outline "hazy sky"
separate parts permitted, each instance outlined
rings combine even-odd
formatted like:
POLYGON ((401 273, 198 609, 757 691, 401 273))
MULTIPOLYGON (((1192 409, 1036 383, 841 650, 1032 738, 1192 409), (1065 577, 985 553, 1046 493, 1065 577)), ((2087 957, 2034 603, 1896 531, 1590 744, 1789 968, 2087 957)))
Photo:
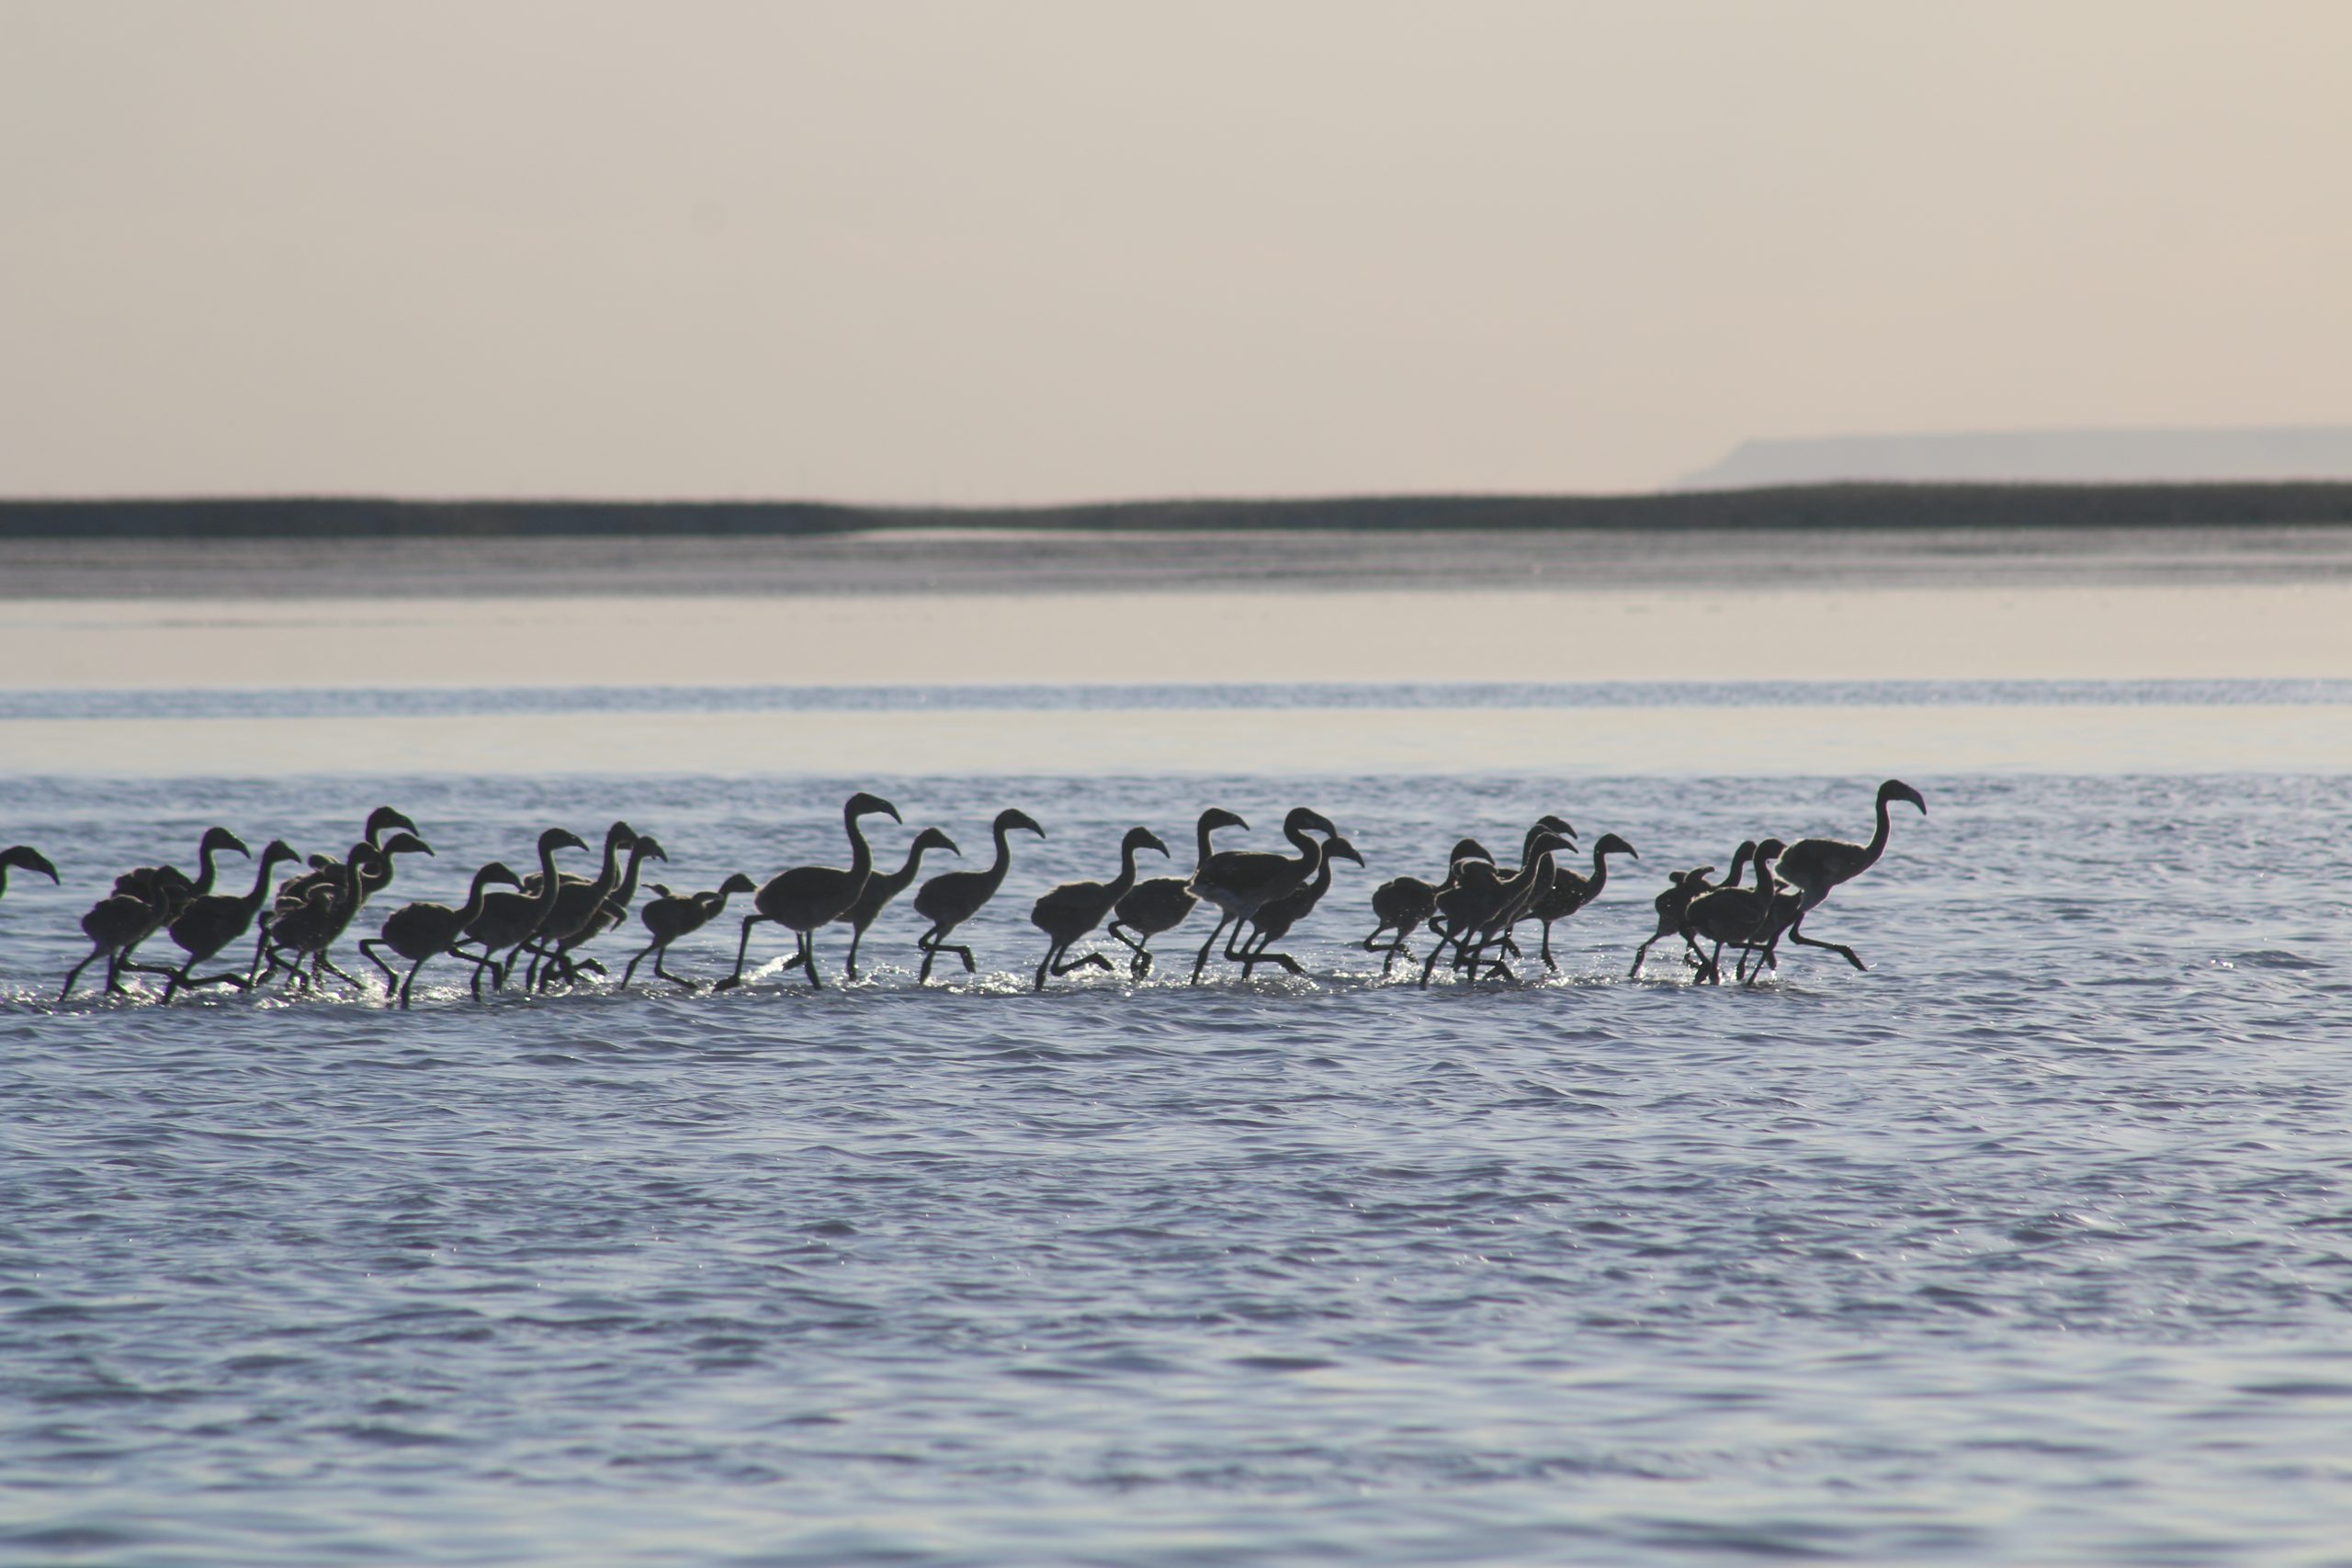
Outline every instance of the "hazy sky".
POLYGON ((2352 423, 2352 4, 2093 3, 1544 4, 1334 0, 734 3, 0 0, 0 493, 312 491, 1023 501, 1170 494, 1648 488, 1754 436, 2002 427, 2352 423))

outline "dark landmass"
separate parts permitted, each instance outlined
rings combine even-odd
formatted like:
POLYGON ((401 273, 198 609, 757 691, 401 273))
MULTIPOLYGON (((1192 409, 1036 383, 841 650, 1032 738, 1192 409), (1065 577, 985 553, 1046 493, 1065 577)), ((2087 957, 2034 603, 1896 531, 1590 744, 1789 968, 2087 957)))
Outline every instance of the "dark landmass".
POLYGON ((924 508, 780 502, 408 501, 360 498, 0 500, 0 539, 290 539, 813 536, 887 530, 1046 530, 1082 533, 1306 531, 1378 532, 1664 530, 2232 528, 2352 525, 2352 482, 2186 484, 1838 484, 1631 495, 1389 496, 1292 500, 1188 500, 1032 507, 924 508))

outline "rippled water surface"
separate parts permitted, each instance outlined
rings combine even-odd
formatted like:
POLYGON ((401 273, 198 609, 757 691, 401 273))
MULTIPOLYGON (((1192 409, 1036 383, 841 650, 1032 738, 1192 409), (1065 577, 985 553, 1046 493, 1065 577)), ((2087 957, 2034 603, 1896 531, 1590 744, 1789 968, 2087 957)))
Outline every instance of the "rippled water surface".
MULTIPOLYGON (((749 778, 380 776, 0 779, 0 840, 40 843, 67 873, 63 890, 13 875, 0 918, 0 1559, 111 1563, 551 1561, 645 1563, 1848 1561, 2352 1562, 2352 777, 2251 773, 1917 776, 1932 814, 1901 814, 1887 858, 1812 922, 1861 949, 1871 971, 1806 953, 1757 991, 1695 989, 1670 956, 1625 977, 1662 876, 1761 831, 1866 836, 1872 777, 1758 776, 1731 755, 1718 776, 944 776, 749 778), (463 1000, 455 964, 408 1015, 356 997, 52 1005, 84 908, 115 869, 190 854, 205 824, 339 850, 371 805, 400 804, 437 847, 373 908, 459 893, 469 868, 559 821, 593 839, 615 815, 662 838, 673 886, 842 857, 839 801, 862 786, 902 807, 884 857, 936 821, 980 860, 989 814, 1021 804, 1049 828, 969 934, 982 973, 918 991, 906 908, 875 928, 865 983, 809 996, 763 934, 746 990, 463 1000), (1211 802, 1242 811, 1263 844, 1295 802, 1329 812, 1369 859, 1290 942, 1311 977, 1203 986, 1088 976, 1031 997, 1028 901, 1053 880, 1108 874, 1121 829, 1146 822, 1188 859, 1191 818, 1211 802), (1637 845, 1599 903, 1559 930, 1560 976, 1515 987, 1382 984, 1360 938, 1371 884, 1435 863, 1464 830, 1500 847, 1545 809, 1637 845)), ((676 950, 680 969, 720 973, 734 931, 726 919, 676 950)))

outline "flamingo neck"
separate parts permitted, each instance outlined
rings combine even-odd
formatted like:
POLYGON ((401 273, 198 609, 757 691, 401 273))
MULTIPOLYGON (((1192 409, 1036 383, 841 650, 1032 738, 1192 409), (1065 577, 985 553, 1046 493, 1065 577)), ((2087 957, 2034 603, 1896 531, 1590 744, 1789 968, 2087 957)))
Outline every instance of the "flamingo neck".
POLYGON ((1301 852, 1301 858, 1293 863, 1297 867, 1298 880, 1303 881, 1315 874, 1323 858, 1322 841, 1311 836, 1307 829, 1301 827, 1295 829, 1285 824, 1285 838, 1301 852))
POLYGON ((541 874, 541 885, 534 905, 543 913, 551 908, 560 896, 560 878, 555 865, 554 857, 556 852, 554 846, 543 846, 539 852, 541 874))
POLYGON ((925 843, 919 838, 910 850, 903 864, 895 879, 902 886, 919 874, 923 856, 930 846, 925 843))
POLYGON ((871 848, 862 832, 857 817, 853 813, 844 812, 844 827, 852 846, 852 859, 849 871, 853 879, 862 884, 871 874, 872 863, 871 848))
POLYGON ((1883 854, 1891 836, 1890 798, 1882 794, 1876 804, 1874 833, 1866 846, 1862 865, 1865 869, 1873 864, 1883 854))
POLYGON ((1114 903, 1133 888, 1137 877, 1136 856, 1138 848, 1133 844, 1122 843, 1122 863, 1120 874, 1106 890, 1111 896, 1110 902, 1114 903))
MULTIPOLYGON (((271 878, 277 861, 266 854, 256 870, 255 879, 250 893, 241 901, 248 916, 258 909, 269 894, 271 878)), ((5 866, 0 866, 0 887, 5 887, 5 866)))
POLYGON ((460 929, 469 926, 479 918, 486 906, 491 882, 479 872, 472 882, 468 900, 458 913, 458 921, 460 929))
POLYGON ((980 875, 982 880, 979 886, 985 889, 988 896, 992 897, 1009 872, 1010 863, 1009 826, 991 826, 994 852, 991 863, 980 875))
POLYGON ((330 868, 331 874, 348 895, 356 897, 367 892, 368 866, 384 859, 372 842, 363 840, 353 845, 346 857, 338 868, 330 868))
POLYGON ((190 889, 190 898, 209 896, 214 882, 216 874, 215 860, 216 849, 209 842, 200 849, 199 874, 190 889))
POLYGON ((625 874, 616 893, 624 905, 634 897, 639 884, 641 863, 645 857, 644 853, 633 846, 627 865, 625 874))
MULTIPOLYGON (((618 843, 616 838, 608 836, 605 841, 603 863, 597 880, 599 886, 608 889, 616 886, 621 875, 618 843)), ((633 850, 629 868, 634 871, 636 861, 633 850)))
POLYGON ((1326 853, 1318 856, 1319 862, 1314 879, 1314 897, 1318 901, 1329 890, 1333 875, 1331 858, 1326 853))

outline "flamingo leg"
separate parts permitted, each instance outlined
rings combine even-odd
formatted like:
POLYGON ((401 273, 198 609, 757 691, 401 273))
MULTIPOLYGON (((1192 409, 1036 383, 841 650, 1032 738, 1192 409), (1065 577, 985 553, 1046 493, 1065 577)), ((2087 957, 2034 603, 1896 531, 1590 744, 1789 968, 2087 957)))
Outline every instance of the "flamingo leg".
POLYGON ((716 984, 715 990, 724 991, 741 985, 751 931, 753 926, 767 919, 766 916, 755 914, 743 918, 738 953, 733 972, 728 978, 716 984))
MULTIPOLYGON (((484 969, 492 966, 492 962, 487 956, 478 956, 452 942, 444 951, 452 956, 466 960, 474 965, 470 987, 475 1001, 481 1000, 481 981, 484 969)), ((411 976, 412 983, 415 975, 413 969, 411 976)))
POLYGON ((1267 952, 1262 942, 1254 953, 1244 959, 1244 979, 1250 978, 1257 964, 1277 964, 1295 976, 1305 977, 1303 966, 1293 957, 1285 953, 1267 952))
POLYGON ((1798 945, 1818 947, 1838 953, 1844 957, 1859 971, 1866 971, 1867 967, 1850 946, 1802 936, 1801 927, 1804 915, 1800 913, 1785 933, 1791 942, 1798 945))
POLYGON ((1422 968, 1419 982, 1419 988, 1427 988, 1433 972, 1440 959, 1443 954, 1452 938, 1442 934, 1433 945, 1422 968))
POLYGON ((1119 921, 1114 920, 1106 930, 1109 935, 1129 948, 1134 955, 1130 964, 1130 978, 1139 979, 1149 973, 1153 963, 1152 955, 1147 951, 1148 937, 1137 939, 1129 934, 1119 921))
POLYGON ((1207 962, 1218 936, 1224 932, 1227 924, 1235 920, 1234 915, 1221 911, 1219 919, 1198 952, 1191 978, 1193 984, 1200 983, 1207 962))
POLYGON ((390 998, 401 978, 400 975, 390 964, 386 963, 376 950, 385 944, 380 937, 362 940, 357 946, 360 954, 373 963, 385 974, 387 980, 387 998, 390 998))
POLYGON ((399 989, 398 998, 399 1007, 404 1010, 410 1008, 413 987, 418 974, 433 954, 429 952, 415 961, 399 989))
POLYGON ((953 926, 944 928, 934 928, 922 972, 922 979, 926 983, 932 963, 938 953, 951 953, 959 956, 967 974, 976 973, 976 963, 971 950, 968 946, 945 942, 943 939, 953 930, 953 926))

